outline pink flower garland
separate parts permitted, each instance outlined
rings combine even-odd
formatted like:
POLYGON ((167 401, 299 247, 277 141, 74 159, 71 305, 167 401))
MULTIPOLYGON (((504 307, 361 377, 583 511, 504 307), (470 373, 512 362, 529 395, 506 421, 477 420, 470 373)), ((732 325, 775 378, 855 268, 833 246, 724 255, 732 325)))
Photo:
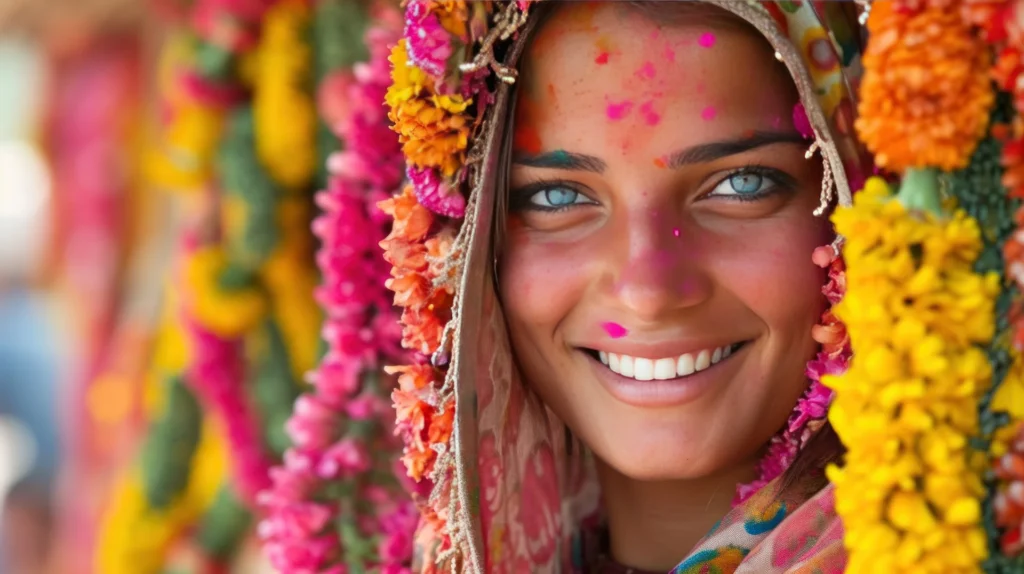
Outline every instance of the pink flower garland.
POLYGON ((851 351, 848 337, 843 326, 832 313, 831 308, 841 300, 845 290, 845 267, 833 246, 825 246, 814 250, 813 259, 817 265, 829 269, 828 281, 822 290, 831 307, 823 314, 821 323, 812 329, 812 336, 823 346, 815 358, 809 362, 805 371, 809 381, 809 386, 799 400, 782 432, 773 437, 766 453, 757 466, 758 478, 753 482, 739 485, 733 502, 734 506, 742 503, 764 486, 785 472, 813 434, 824 423, 834 392, 821 383, 821 376, 842 374, 847 369, 851 351))
POLYGON ((285 574, 312 573, 341 574, 353 562, 389 574, 408 573, 418 512, 401 487, 402 479, 394 464, 400 449, 391 433, 394 416, 387 398, 390 379, 382 375, 382 364, 402 359, 400 326, 384 284, 390 269, 379 253, 378 243, 386 236, 386 217, 374 207, 401 184, 403 160, 397 138, 391 130, 382 101, 391 77, 388 56, 398 33, 378 27, 367 32, 370 62, 355 66, 351 75, 342 73, 324 81, 319 106, 346 148, 328 160, 332 177, 327 190, 317 195, 317 203, 324 213, 313 222, 313 232, 323 241, 316 258, 324 279, 316 294, 327 315, 322 334, 329 348, 317 369, 307 377, 315 390, 299 398, 286 429, 295 445, 285 454, 283 465, 271 470, 271 487, 259 495, 268 517, 258 526, 265 552, 274 567, 285 574), (370 474, 394 476, 392 485, 375 484, 370 474))
POLYGON ((233 483, 242 498, 250 503, 255 502, 258 493, 269 486, 269 471, 274 461, 264 447, 257 416, 246 399, 246 392, 241 388, 246 382, 242 340, 224 339, 207 330, 193 319, 185 319, 193 350, 193 357, 186 379, 208 411, 214 413, 223 424, 229 445, 234 477, 233 483))

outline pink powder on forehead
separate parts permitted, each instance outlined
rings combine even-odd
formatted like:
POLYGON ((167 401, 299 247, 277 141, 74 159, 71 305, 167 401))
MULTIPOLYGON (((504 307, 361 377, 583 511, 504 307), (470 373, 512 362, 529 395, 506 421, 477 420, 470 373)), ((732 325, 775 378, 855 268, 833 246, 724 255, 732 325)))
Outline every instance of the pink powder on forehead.
POLYGON ((706 32, 702 33, 698 39, 698 43, 701 47, 708 48, 713 47, 716 41, 716 36, 712 33, 706 32))
POLYGON ((650 79, 654 78, 656 74, 656 70, 653 64, 649 61, 646 61, 636 73, 636 75, 642 79, 650 79))
POLYGON ((601 326, 610 337, 614 339, 622 338, 627 335, 628 331, 626 328, 619 324, 614 322, 604 322, 601 326))
POLYGON ((660 122, 661 116, 653 108, 653 101, 647 101, 640 108, 640 112, 646 124, 652 126, 656 125, 660 122))
POLYGON ((804 138, 811 139, 815 136, 809 119, 803 104, 798 102, 794 107, 792 116, 794 127, 804 138))
POLYGON ((663 55, 664 59, 670 62, 675 62, 675 52, 673 49, 671 44, 666 44, 664 48, 663 55))
POLYGON ((701 118, 706 121, 714 120, 717 115, 717 109, 713 106, 707 106, 702 110, 701 114, 701 118))
POLYGON ((628 100, 618 103, 609 103, 606 109, 606 115, 610 120, 617 121, 622 119, 627 116, 633 107, 633 103, 628 100))

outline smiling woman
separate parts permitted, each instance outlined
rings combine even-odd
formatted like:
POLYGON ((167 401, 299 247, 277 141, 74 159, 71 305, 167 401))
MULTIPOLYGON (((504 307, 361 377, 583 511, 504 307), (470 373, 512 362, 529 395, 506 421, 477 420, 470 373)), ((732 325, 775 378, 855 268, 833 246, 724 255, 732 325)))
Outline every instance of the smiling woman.
MULTIPOLYGON (((457 137, 472 114, 483 119, 465 145, 465 165, 441 186, 425 186, 412 177, 422 210, 466 180, 471 190, 461 231, 393 203, 397 228, 433 229, 425 250, 425 301, 454 301, 449 329, 429 348, 436 371, 420 366, 401 383, 400 427, 407 436, 407 458, 424 449, 439 456, 416 471, 435 483, 422 538, 426 571, 434 558, 453 561, 458 570, 482 572, 790 572, 805 567, 840 573, 845 563, 839 524, 822 468, 843 453, 824 417, 829 394, 818 380, 823 372, 842 371, 848 351, 841 326, 828 313, 843 284, 826 214, 850 198, 849 179, 860 178, 862 156, 843 129, 852 121, 848 90, 859 47, 855 21, 845 7, 826 7, 820 15, 810 3, 650 2, 518 3, 496 16, 491 35, 517 38, 494 52, 481 34, 482 51, 461 66, 462 94, 475 108, 450 111, 435 95, 437 122, 420 112, 421 133, 457 137), (831 57, 815 60, 800 38, 826 37, 821 15, 843 26, 824 47, 831 57), (422 398, 426 420, 403 416, 410 393, 422 398), (501 79, 492 104, 481 75, 488 67, 501 79), (432 428, 453 407, 455 420, 449 436, 432 428)), ((439 4, 407 17, 425 28, 434 19, 455 35, 457 8, 439 4)), ((407 47, 413 65, 438 49, 434 37, 411 30, 407 47)), ((419 151, 432 144, 403 125, 404 146, 419 151)), ((427 169, 418 153, 410 155, 411 174, 427 169)), ((422 323, 408 308, 404 319, 407 333, 422 323)), ((410 77, 396 56, 396 80, 410 77)), ((471 35, 485 31, 466 13, 471 35)), ((431 313, 443 317, 446 306, 430 304, 431 313)))

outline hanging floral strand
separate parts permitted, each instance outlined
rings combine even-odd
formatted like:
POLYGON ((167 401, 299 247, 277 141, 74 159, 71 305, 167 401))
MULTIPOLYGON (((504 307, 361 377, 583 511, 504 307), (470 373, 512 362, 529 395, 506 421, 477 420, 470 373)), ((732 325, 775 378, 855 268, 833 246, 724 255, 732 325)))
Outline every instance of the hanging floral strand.
POLYGON ((268 517, 259 526, 265 552, 275 567, 286 573, 360 571, 371 569, 394 573, 409 566, 417 512, 392 473, 394 464, 389 410, 384 399, 389 380, 381 374, 381 364, 401 359, 397 321, 383 285, 387 271, 375 244, 384 237, 384 217, 373 206, 398 186, 402 178, 400 149, 380 105, 388 83, 387 54, 397 35, 386 25, 367 32, 370 62, 354 66, 353 73, 329 79, 319 100, 331 110, 329 119, 346 149, 329 158, 329 188, 316 196, 323 213, 312 226, 322 243, 317 258, 324 280, 315 295, 328 314, 323 334, 329 349, 309 378, 315 390, 299 399, 287 428, 295 446, 285 454, 284 465, 272 470, 272 487, 260 496, 268 517))
POLYGON ((844 466, 827 469, 836 487, 836 506, 844 524, 849 572, 903 571, 936 572, 978 572, 989 551, 982 516, 984 458, 971 442, 981 433, 977 405, 992 383, 992 370, 985 352, 995 333, 994 308, 1000 289, 998 272, 978 273, 974 269, 983 244, 979 224, 962 211, 949 212, 939 198, 940 170, 965 168, 985 129, 994 97, 987 78, 988 48, 960 17, 956 0, 941 6, 874 3, 868 21, 869 39, 857 129, 880 165, 903 174, 896 198, 882 179, 871 178, 850 208, 840 208, 833 217, 837 232, 846 237, 847 293, 834 311, 848 328, 854 355, 847 373, 823 379, 837 394, 828 418, 848 449, 844 466))

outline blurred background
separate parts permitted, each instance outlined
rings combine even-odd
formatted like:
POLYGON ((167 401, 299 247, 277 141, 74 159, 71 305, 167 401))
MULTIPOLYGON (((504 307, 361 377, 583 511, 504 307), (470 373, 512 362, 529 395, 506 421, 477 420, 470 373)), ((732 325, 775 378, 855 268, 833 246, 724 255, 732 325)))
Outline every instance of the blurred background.
POLYGON ((133 454, 144 427, 139 410, 141 375, 160 303, 159 270, 137 268, 166 261, 152 250, 167 250, 172 230, 158 214, 160 195, 148 192, 140 167, 140 145, 154 121, 155 64, 164 32, 175 21, 135 0, 1 0, 0 5, 0 573, 85 572, 117 472, 133 454))
POLYGON ((310 226, 313 192, 324 185, 323 161, 337 143, 316 118, 316 85, 340 66, 352 66, 344 41, 313 29, 312 12, 335 31, 350 29, 359 52, 362 2, 323 0, 0 0, 0 574, 182 573, 259 572, 267 569, 256 548, 252 496, 229 489, 223 444, 243 453, 246 440, 259 444, 262 477, 287 446, 282 429, 305 373, 319 354, 319 311, 311 295, 317 280, 310 226), (231 393, 205 395, 185 376, 198 361, 180 341, 212 334, 232 358, 204 359, 234 366, 257 389, 239 404, 263 405, 260 436, 243 436, 231 393), (290 148, 283 165, 260 160, 280 151, 267 140, 290 148))

